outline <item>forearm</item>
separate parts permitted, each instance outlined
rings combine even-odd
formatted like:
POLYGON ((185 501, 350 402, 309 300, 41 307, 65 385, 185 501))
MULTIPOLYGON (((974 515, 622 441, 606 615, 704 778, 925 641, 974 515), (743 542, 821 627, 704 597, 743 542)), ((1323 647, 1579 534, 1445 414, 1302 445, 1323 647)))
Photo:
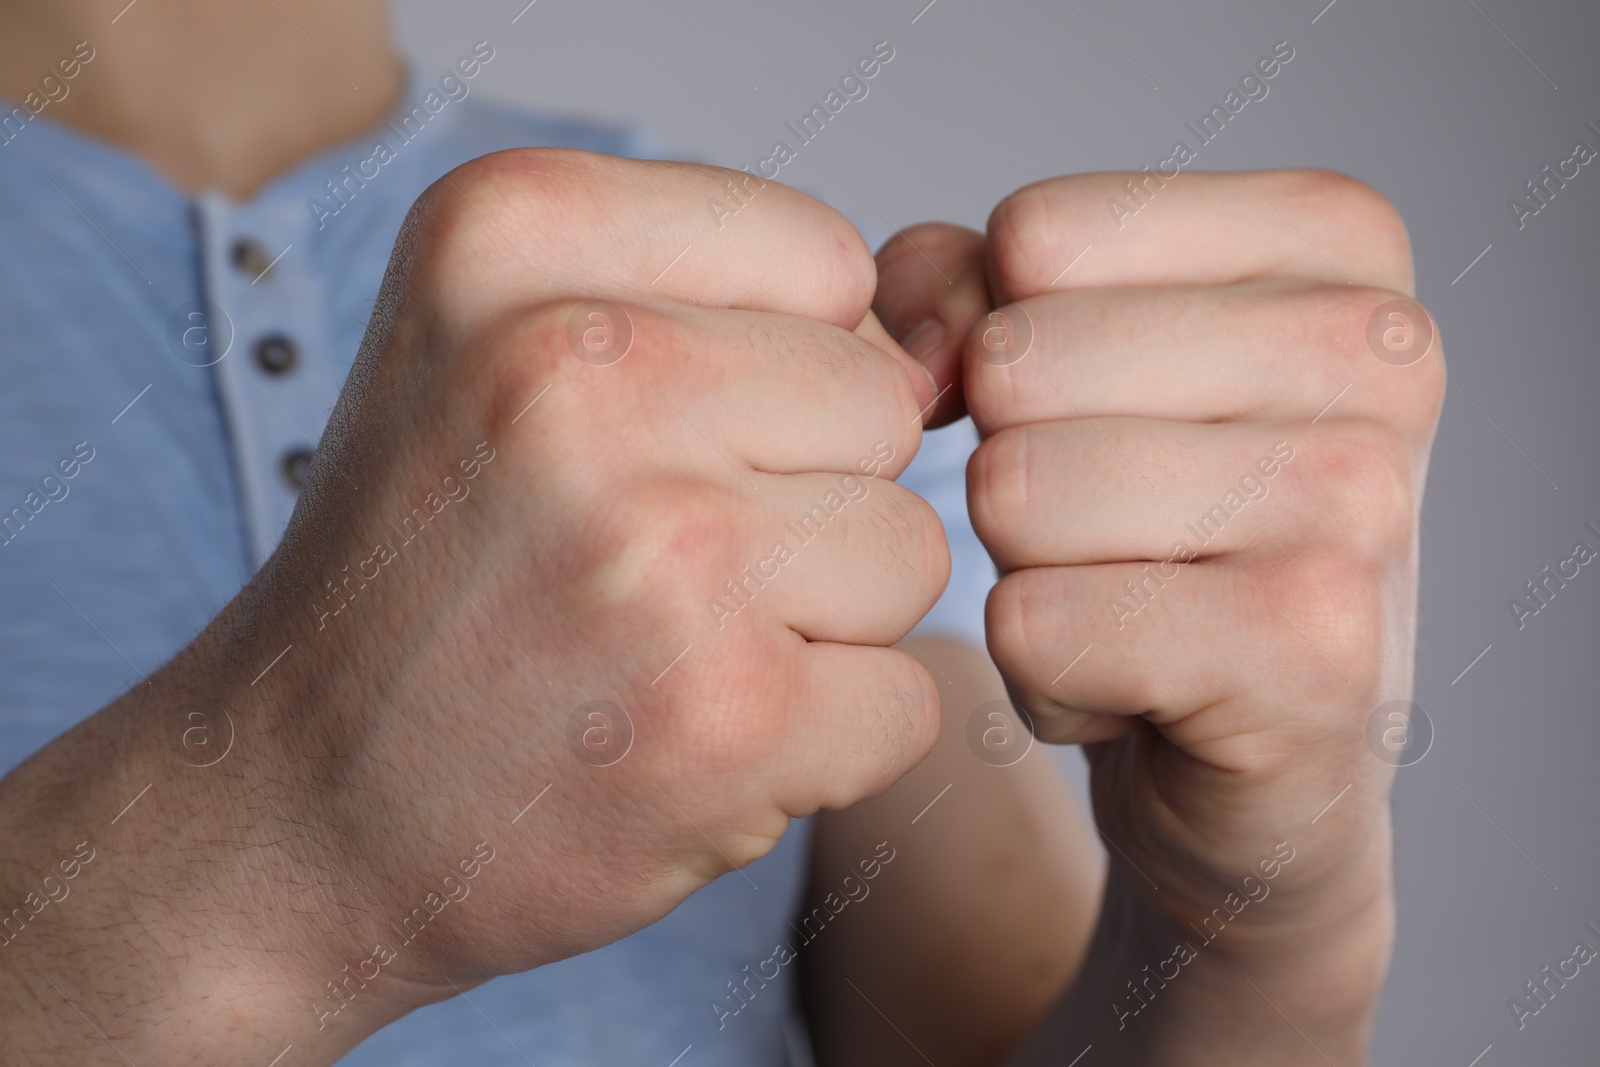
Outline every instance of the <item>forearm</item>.
POLYGON ((986 713, 1002 708, 1005 690, 986 654, 972 644, 937 635, 917 633, 914 646, 950 684, 940 685, 944 716, 939 743, 919 765, 880 797, 815 817, 810 913, 881 840, 896 849, 894 866, 870 886, 871 900, 845 909, 801 956, 807 1012, 817 1062, 832 1067, 921 1065, 923 1049, 942 1067, 995 1064, 1030 1030, 1077 973, 1091 937, 1104 866, 1087 826, 1070 802, 1044 745, 1027 746, 1025 728, 1015 718, 990 719, 986 713), (1018 750, 979 758, 970 746, 969 728, 975 713, 986 730, 998 721, 1013 731, 1018 750))
POLYGON ((320 1023, 312 1005, 324 998, 323 980, 343 978, 339 963, 316 955, 306 931, 353 920, 360 903, 358 888, 341 884, 337 863, 312 843, 319 828, 305 826, 304 788, 274 739, 285 726, 262 692, 229 680, 227 638, 207 637, 137 688, 49 745, 0 783, 0 1061, 43 1064, 267 1062, 292 1042, 298 1063, 329 1063, 378 1024, 344 1011, 338 1027, 320 1023), (219 699, 232 709, 231 721, 215 712, 219 699))
MULTIPOLYGON (((1109 880, 1105 905, 1081 976, 1030 1038, 1015 1065, 1067 1063, 1092 1046, 1083 1064, 1112 1063, 1125 1067, 1238 1067, 1243 1064, 1359 1067, 1363 1063, 1390 949, 1393 923, 1390 894, 1384 888, 1351 903, 1351 908, 1332 921, 1306 924, 1294 932, 1271 934, 1271 945, 1242 928, 1211 933, 1161 916, 1114 871, 1109 880)), ((1248 909, 1235 922, 1249 921, 1248 909)))

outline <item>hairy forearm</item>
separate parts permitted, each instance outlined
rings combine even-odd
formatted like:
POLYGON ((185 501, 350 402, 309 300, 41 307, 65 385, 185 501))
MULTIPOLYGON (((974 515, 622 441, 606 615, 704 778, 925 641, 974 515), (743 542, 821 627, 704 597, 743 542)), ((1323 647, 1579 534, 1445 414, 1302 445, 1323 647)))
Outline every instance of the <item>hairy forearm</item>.
POLYGON ((1162 916, 1127 885, 1126 876, 1113 871, 1096 934, 1080 976, 1013 1061, 1018 1066, 1066 1063, 1093 1046, 1083 1065, 1113 1063, 1127 1067, 1231 1067, 1247 1064, 1357 1067, 1365 1062, 1372 1021, 1389 955, 1393 922, 1389 895, 1385 889, 1366 895, 1333 921, 1300 924, 1294 931, 1223 930, 1208 941, 1206 932, 1162 916))
POLYGON ((289 725, 260 691, 229 681, 227 639, 203 639, 162 671, 42 750, 0 784, 0 1062, 44 1064, 267 1062, 293 1042, 298 1063, 330 1063, 380 1022, 349 1011, 339 1027, 322 1026, 310 1006, 322 996, 323 979, 340 979, 339 963, 319 958, 306 932, 325 923, 356 921, 361 903, 357 887, 342 883, 337 861, 312 843, 320 828, 306 829, 305 785, 274 741, 289 725))

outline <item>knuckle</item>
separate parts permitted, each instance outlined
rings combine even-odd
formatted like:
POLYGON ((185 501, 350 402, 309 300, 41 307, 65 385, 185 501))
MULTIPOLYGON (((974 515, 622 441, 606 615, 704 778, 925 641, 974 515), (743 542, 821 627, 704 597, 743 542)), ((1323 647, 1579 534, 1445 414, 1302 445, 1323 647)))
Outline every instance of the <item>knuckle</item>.
POLYGON ((1292 313, 1294 341, 1315 357, 1310 372, 1318 374, 1330 393, 1359 378, 1364 390, 1374 390, 1382 411, 1413 437, 1424 440, 1430 437, 1443 405, 1447 384, 1447 370, 1436 320, 1425 306, 1403 292, 1380 286, 1344 285, 1320 285, 1302 292, 1292 313), (1414 325, 1425 336, 1431 331, 1429 346, 1415 361, 1393 367, 1382 358, 1373 333, 1379 310, 1400 300, 1415 306, 1426 319, 1414 325))
POLYGON ((991 589, 985 603, 985 632, 987 648, 997 667, 1009 677, 1020 677, 1019 670, 1025 658, 1025 600, 1022 587, 1027 572, 1017 571, 1002 576, 991 589))
POLYGON ((827 784, 819 800, 823 807, 838 808, 885 793, 934 746, 940 733, 940 697, 930 672, 914 656, 896 649, 884 649, 868 669, 872 675, 861 689, 861 702, 854 720, 863 724, 860 747, 875 756, 862 776, 851 779, 839 778, 827 784))
POLYGON ((909 464, 921 447, 922 433, 919 404, 906 373, 894 358, 874 349, 869 358, 870 370, 862 387, 873 389, 877 395, 891 397, 892 402, 884 413, 885 422, 880 422, 872 436, 873 443, 886 442, 893 457, 905 457, 898 463, 909 464))
POLYGON ((975 532, 987 547, 998 555, 1004 556, 1008 535, 1020 531, 1029 500, 1030 448, 1028 428, 1024 426, 1003 429, 983 440, 969 459, 967 470, 967 486, 970 518, 975 532))
POLYGON ((843 328, 821 323, 764 315, 751 319, 745 329, 749 347, 809 381, 819 383, 830 393, 847 391, 891 401, 877 409, 884 421, 876 427, 878 437, 891 445, 896 455, 914 455, 920 439, 919 405, 906 374, 896 359, 865 338, 843 328))
POLYGON ((826 232, 830 233, 827 256, 819 276, 832 280, 835 291, 825 299, 823 306, 842 308, 842 322, 859 323, 870 310, 878 282, 877 265, 864 239, 842 215, 829 207, 826 232))
POLYGON ((928 668, 910 654, 897 652, 891 669, 881 686, 878 700, 886 750, 890 755, 878 792, 886 790, 908 769, 930 751, 938 740, 941 726, 941 704, 937 684, 928 668))
POLYGON ((1320 446, 1320 477, 1329 507, 1314 510, 1339 517, 1332 534, 1367 561, 1378 562, 1408 548, 1416 533, 1416 489, 1412 477, 1413 466, 1409 446, 1401 435, 1380 425, 1364 422, 1338 425, 1320 446))
POLYGON ((1322 210, 1343 221, 1374 227, 1384 236, 1397 240, 1408 247, 1408 239, 1404 225, 1397 210, 1389 200, 1368 184, 1348 174, 1326 169, 1309 168, 1289 172, 1294 195, 1309 199, 1322 210))
POLYGON ((1036 370, 1032 375, 1021 367, 1019 360, 1035 357, 1027 355, 1018 358, 1011 344, 1026 344, 1025 354, 1038 344, 1033 332, 1038 328, 1028 310, 1029 302, 1025 298, 976 317, 966 336, 963 347, 962 369, 965 404, 976 426, 984 433, 1015 420, 1020 412, 1029 410, 1037 405, 1037 398, 1029 393, 1030 386, 1037 384, 1036 370), (1019 333, 1019 319, 1026 324, 1019 333))
POLYGON ((510 189, 505 163, 497 154, 467 161, 441 177, 426 188, 413 206, 421 242, 433 259, 445 259, 455 263, 454 256, 474 254, 488 229, 483 211, 496 207, 510 189))
POLYGON ((477 209, 486 201, 518 200, 520 206, 542 209, 548 217, 564 216, 572 205, 592 195, 621 161, 572 149, 526 146, 493 152, 463 163, 433 185, 434 190, 442 183, 455 195, 456 210, 464 218, 481 218, 477 209))
POLYGON ((415 202, 407 222, 415 237, 420 263, 435 284, 468 292, 485 283, 485 263, 515 260, 520 274, 529 266, 516 241, 530 231, 546 236, 545 244, 566 245, 559 235, 586 232, 604 211, 595 191, 606 188, 605 171, 616 166, 616 161, 575 150, 547 148, 517 148, 490 153, 462 164, 432 183, 415 202))
POLYGON ((937 591, 942 590, 948 579, 951 563, 948 545, 943 526, 936 510, 917 494, 894 483, 885 481, 880 485, 881 501, 872 518, 884 532, 879 539, 878 562, 886 571, 905 570, 913 578, 937 591))
POLYGON ((1441 339, 1436 329, 1434 350, 1414 367, 1415 375, 1410 392, 1414 409, 1430 431, 1436 423, 1443 405, 1448 385, 1448 370, 1441 339))
POLYGON ((604 505, 588 509, 592 517, 582 535, 571 539, 574 602, 628 619, 631 631, 678 633, 703 625, 706 600, 716 593, 717 562, 742 558, 752 537, 742 497, 734 490, 699 480, 664 477, 647 471, 623 483, 613 479, 603 487, 604 505))
POLYGON ((1446 362, 1437 321, 1426 307, 1419 304, 1431 323, 1434 334, 1431 348, 1422 359, 1404 368, 1405 376, 1397 378, 1393 387, 1389 392, 1407 426, 1430 435, 1442 409, 1448 384, 1446 362))
POLYGON ((1345 232, 1360 235, 1364 252, 1393 273, 1396 281, 1410 282, 1412 269, 1412 254, 1408 230, 1397 208, 1383 195, 1366 183, 1345 173, 1322 169, 1304 169, 1287 172, 1288 194, 1345 232))
POLYGON ((831 254, 825 266, 825 276, 832 277, 842 293, 848 295, 853 306, 859 306, 858 320, 865 317, 877 284, 877 265, 870 249, 857 227, 842 213, 827 203, 807 195, 796 193, 802 207, 797 220, 797 232, 809 233, 820 237, 831 254))
MULTIPOLYGON (((672 325, 661 312, 631 303, 600 308, 593 302, 569 297, 526 303, 490 318, 481 328, 482 343, 465 346, 483 354, 482 366, 472 367, 472 375, 485 383, 491 428, 508 440, 543 440, 558 444, 563 434, 592 435, 636 416, 636 406, 628 398, 637 384, 604 361, 590 363, 585 331, 606 330, 608 342, 642 348, 635 334, 658 337, 671 334, 672 325), (548 389, 552 391, 536 418, 523 420, 530 402, 548 389), (595 315, 604 316, 597 326, 595 315)), ((675 351, 676 345, 657 346, 657 350, 675 351)))
MULTIPOLYGON (((539 454, 542 445, 556 437, 546 433, 547 419, 535 418, 513 425, 524 407, 548 385, 553 383, 562 370, 560 355, 565 349, 566 314, 571 313, 557 301, 520 309, 480 326, 477 341, 469 336, 460 348, 481 355, 481 365, 469 380, 475 379, 484 401, 486 426, 495 441, 506 442, 511 453, 539 454)), ((539 415, 548 416, 549 407, 539 415)))
POLYGON ((964 344, 961 370, 963 394, 967 410, 980 434, 987 433, 1001 423, 1008 405, 1012 375, 1009 368, 992 366, 983 360, 982 331, 990 324, 986 316, 979 319, 970 330, 964 344))
POLYGON ((1351 369, 1383 385, 1385 398, 1409 422, 1420 422, 1430 426, 1442 404, 1446 385, 1446 370, 1436 320, 1429 309, 1404 292, 1383 286, 1327 286, 1315 293, 1316 313, 1309 317, 1318 324, 1312 342, 1320 352, 1343 356, 1351 369), (1414 362, 1403 365, 1404 374, 1394 374, 1383 362, 1377 361, 1372 339, 1367 335, 1369 321, 1378 309, 1397 301, 1405 301, 1418 307, 1427 320, 1422 325, 1433 333, 1429 350, 1414 362))
POLYGON ((779 259, 767 260, 762 252, 761 269, 769 272, 774 264, 783 265, 785 284, 794 284, 804 299, 791 306, 808 308, 803 314, 852 329, 868 315, 878 284, 878 265, 859 230, 836 208, 805 194, 778 184, 782 213, 771 246, 779 259))
POLYGON ((490 327, 495 330, 496 363, 528 368, 546 374, 558 372, 567 362, 562 356, 567 352, 567 327, 572 315, 581 306, 577 300, 550 300, 524 306, 506 314, 500 322, 490 327))
POLYGON ((1366 335, 1367 324, 1376 309, 1394 300, 1410 298, 1397 291, 1379 286, 1322 284, 1304 291, 1306 316, 1306 340, 1318 354, 1331 358, 1341 358, 1360 368, 1371 368, 1373 356, 1366 335))
POLYGON ((651 573, 675 571, 690 581, 709 574, 724 560, 742 558, 749 546, 756 543, 747 501, 741 491, 703 480, 678 480, 672 483, 653 478, 636 486, 633 494, 639 515, 624 517, 645 557, 644 562, 651 573))
POLYGON ((1052 202, 1051 182, 1042 182, 1026 186, 1005 197, 991 213, 988 223, 992 280, 997 294, 1025 294, 1036 288, 1039 264, 1049 258, 1056 244, 1052 230, 1051 208, 1052 202))
POLYGON ((1332 679, 1329 684, 1343 688, 1345 680, 1364 693, 1376 686, 1381 663, 1383 620, 1380 580, 1371 564, 1351 553, 1333 549, 1299 557, 1290 570, 1271 584, 1274 607, 1262 606, 1261 625, 1265 633, 1275 634, 1278 643, 1310 644, 1304 655, 1325 657, 1343 677, 1332 679), (1294 621, 1300 633, 1285 630, 1276 611, 1294 621))
POLYGON ((1048 680, 1036 678, 1042 648, 1055 645, 1051 634, 1052 599, 1041 572, 1025 569, 1005 574, 991 590, 986 605, 985 619, 988 648, 996 665, 1007 677, 1020 680, 1026 689, 1038 691, 1048 688, 1048 680))

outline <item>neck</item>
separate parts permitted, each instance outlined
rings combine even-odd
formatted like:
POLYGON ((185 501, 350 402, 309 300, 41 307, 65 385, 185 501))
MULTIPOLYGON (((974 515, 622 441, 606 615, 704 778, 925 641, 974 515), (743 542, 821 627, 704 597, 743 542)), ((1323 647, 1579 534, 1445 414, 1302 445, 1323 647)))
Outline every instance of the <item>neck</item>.
POLYGON ((196 0, 89 0, 0 0, 0 94, 11 108, 31 98, 29 111, 48 99, 44 116, 120 145, 145 159, 188 193, 211 187, 242 199, 308 155, 374 125, 387 114, 401 91, 402 68, 392 43, 384 0, 280 0, 243 4, 196 0), (94 57, 69 81, 61 73, 91 49, 94 57))

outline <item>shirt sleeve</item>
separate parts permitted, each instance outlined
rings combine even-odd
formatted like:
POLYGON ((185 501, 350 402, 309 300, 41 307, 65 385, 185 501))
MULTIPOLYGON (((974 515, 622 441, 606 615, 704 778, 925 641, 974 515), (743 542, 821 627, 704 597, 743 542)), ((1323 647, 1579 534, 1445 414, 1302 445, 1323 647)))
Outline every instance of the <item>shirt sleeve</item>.
POLYGON ((947 589, 916 629, 966 639, 984 649, 984 603, 997 578, 997 571, 973 529, 967 512, 965 467, 977 443, 977 433, 969 418, 956 423, 924 434, 918 455, 897 481, 929 502, 939 514, 949 543, 951 558, 951 573, 947 589))

